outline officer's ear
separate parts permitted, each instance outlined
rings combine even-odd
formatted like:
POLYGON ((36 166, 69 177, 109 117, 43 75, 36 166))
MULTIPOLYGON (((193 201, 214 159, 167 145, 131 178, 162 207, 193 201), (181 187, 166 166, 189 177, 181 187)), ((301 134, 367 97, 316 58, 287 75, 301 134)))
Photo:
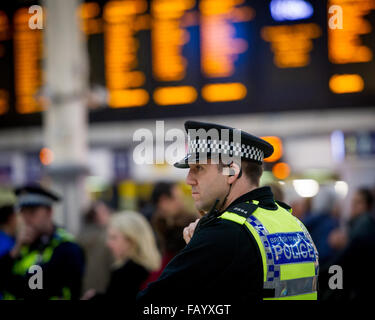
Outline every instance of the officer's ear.
POLYGON ((226 174, 228 177, 228 183, 231 184, 237 180, 240 176, 240 172, 241 170, 240 165, 234 162, 233 162, 228 166, 223 168, 223 174, 226 174))

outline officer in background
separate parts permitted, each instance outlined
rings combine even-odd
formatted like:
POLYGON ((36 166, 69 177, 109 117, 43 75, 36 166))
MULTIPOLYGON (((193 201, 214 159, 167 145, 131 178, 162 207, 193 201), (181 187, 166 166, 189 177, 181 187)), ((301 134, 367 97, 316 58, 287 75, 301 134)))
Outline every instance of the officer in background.
POLYGON ((192 224, 184 230, 184 237, 187 243, 186 247, 168 264, 158 280, 152 283, 143 291, 138 294, 138 303, 139 311, 151 303, 169 304, 214 303, 231 303, 244 305, 250 302, 265 299, 304 299, 317 300, 318 254, 309 233, 300 221, 291 214, 291 207, 281 202, 275 201, 270 187, 259 188, 259 181, 262 174, 262 161, 273 153, 273 147, 268 142, 242 131, 240 133, 240 142, 234 140, 235 129, 215 124, 187 121, 185 126, 189 139, 189 150, 187 156, 174 166, 180 168, 190 168, 185 182, 192 187, 192 194, 196 207, 203 216, 197 224, 192 224), (240 154, 240 160, 225 164, 222 160, 223 154, 240 154), (219 133, 219 140, 214 139, 206 132, 215 128, 219 133), (190 135, 191 129, 207 133, 205 137, 190 135), (212 159, 219 154, 221 160, 215 164, 212 159), (220 134, 222 129, 229 130, 229 135, 220 134))
POLYGON ((58 196, 38 185, 21 187, 15 190, 18 206, 22 220, 22 224, 17 235, 15 247, 6 255, 0 259, 0 289, 4 299, 79 299, 84 268, 84 258, 82 250, 74 241, 73 236, 63 229, 53 224, 53 204, 60 200, 58 196), (41 268, 32 266, 40 266, 41 268))

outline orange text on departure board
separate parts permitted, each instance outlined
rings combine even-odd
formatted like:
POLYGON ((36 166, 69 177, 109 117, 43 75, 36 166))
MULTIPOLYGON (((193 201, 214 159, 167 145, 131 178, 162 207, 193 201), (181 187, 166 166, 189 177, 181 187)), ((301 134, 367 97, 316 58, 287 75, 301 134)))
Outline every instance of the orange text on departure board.
POLYGON ((79 15, 81 19, 81 28, 83 32, 87 35, 100 34, 103 30, 102 20, 100 17, 100 12, 101 10, 99 4, 95 2, 86 2, 81 4, 78 10, 79 15))
MULTIPOLYGON (((4 41, 9 39, 10 37, 10 29, 9 20, 5 12, 4 11, 0 11, 0 41, 4 41)), ((0 56, 1 58, 1 53, 0 56)))
MULTIPOLYGON (((337 64, 358 63, 371 61, 373 54, 370 48, 363 45, 360 36, 365 34, 369 34, 372 30, 371 24, 363 18, 372 10, 375 9, 375 0, 329 0, 329 7, 334 5, 342 8, 342 28, 328 28, 328 37, 329 60, 333 63, 337 64)), ((329 19, 334 19, 335 11, 329 19)))
MULTIPOLYGON (((5 12, 1 11, 0 12, 0 62, 1 64, 1 59, 5 57, 6 52, 5 45, 1 42, 8 40, 10 36, 10 31, 9 20, 5 12)), ((3 89, 0 86, 0 115, 6 113, 9 109, 9 94, 7 90, 3 89)))
POLYGON ((313 39, 320 37, 321 33, 320 27, 314 23, 309 23, 307 24, 288 25, 276 26, 269 26, 262 28, 261 35, 264 40, 271 43, 271 48, 274 54, 274 62, 277 67, 282 68, 294 68, 307 66, 310 61, 310 52, 313 48, 313 39))
POLYGON ((38 29, 30 29, 28 23, 29 23, 30 15, 28 12, 28 8, 21 8, 15 12, 14 19, 14 54, 15 78, 16 111, 20 113, 30 113, 42 111, 42 108, 34 98, 42 84, 41 59, 42 61, 42 31, 38 29))
POLYGON ((235 73, 235 68, 234 64, 239 54, 244 52, 248 49, 248 44, 246 40, 235 37, 235 29, 232 23, 247 21, 252 19, 254 15, 253 9, 246 7, 237 8, 236 6, 244 2, 241 0, 222 0, 218 1, 214 0, 201 0, 199 7, 201 14, 201 65, 202 71, 205 76, 210 78, 227 77, 231 76, 235 73))
POLYGON ((147 11, 147 2, 140 0, 128 1, 111 1, 105 4, 103 12, 104 24, 105 71, 106 73, 106 83, 109 93, 109 106, 114 108, 142 106, 147 104, 149 100, 149 96, 146 90, 140 87, 144 85, 145 81, 145 74, 137 69, 138 65, 138 59, 137 54, 140 43, 136 37, 137 29, 135 28, 136 16, 147 11))
MULTIPOLYGON (((153 77, 160 82, 180 81, 185 78, 188 61, 182 54, 183 46, 189 42, 190 38, 190 34, 185 28, 190 25, 195 25, 194 12, 189 10, 193 9, 196 4, 196 0, 155 0, 151 2, 152 27, 151 32, 152 56, 152 63, 153 77)), ((164 86, 156 88, 153 94, 153 98, 156 104, 163 106, 190 104, 196 101, 198 95, 197 90, 192 86, 178 85, 172 86, 164 86)))
POLYGON ((4 89, 0 89, 0 115, 6 113, 9 109, 9 92, 4 89))
POLYGON ((153 18, 151 35, 152 47, 152 59, 153 75, 157 81, 178 81, 183 79, 186 73, 187 61, 182 54, 182 48, 189 40, 189 32, 181 26, 182 19, 187 11, 195 7, 195 0, 154 0, 151 4, 151 13, 153 18))

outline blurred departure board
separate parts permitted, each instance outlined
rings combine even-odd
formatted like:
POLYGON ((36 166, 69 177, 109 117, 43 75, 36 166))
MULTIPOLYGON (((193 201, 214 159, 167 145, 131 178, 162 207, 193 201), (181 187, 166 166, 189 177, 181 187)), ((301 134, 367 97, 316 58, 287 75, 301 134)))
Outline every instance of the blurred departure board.
MULTIPOLYGON (((375 0, 133 0, 105 1, 85 1, 77 10, 87 42, 90 70, 90 85, 93 90, 106 93, 103 102, 90 105, 90 121, 94 122, 210 115, 316 109, 375 106, 375 0)), ((32 3, 28 1, 26 6, 19 0, 10 8, 0 3, 0 127, 34 124, 40 124, 43 107, 38 97, 43 90, 43 30, 30 30, 28 8, 32 3)))

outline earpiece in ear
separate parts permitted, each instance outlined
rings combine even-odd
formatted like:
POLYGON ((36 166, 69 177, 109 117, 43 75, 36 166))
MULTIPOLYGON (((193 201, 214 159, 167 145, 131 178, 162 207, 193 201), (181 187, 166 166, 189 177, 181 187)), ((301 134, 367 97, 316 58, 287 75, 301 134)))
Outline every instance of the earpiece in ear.
POLYGON ((227 167, 226 165, 223 169, 223 174, 232 177, 230 176, 235 176, 236 172, 235 168, 231 168, 229 165, 227 167))

